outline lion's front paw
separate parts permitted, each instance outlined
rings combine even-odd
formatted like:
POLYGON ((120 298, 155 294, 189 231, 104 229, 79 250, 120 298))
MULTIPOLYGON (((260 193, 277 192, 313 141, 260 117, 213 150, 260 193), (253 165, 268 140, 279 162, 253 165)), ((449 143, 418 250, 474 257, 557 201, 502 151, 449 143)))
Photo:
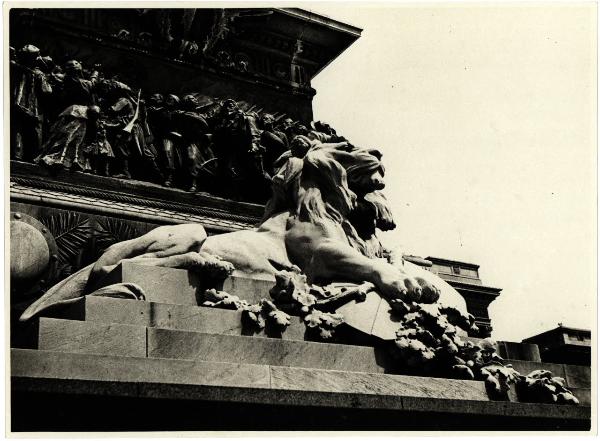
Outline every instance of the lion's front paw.
POLYGON ((429 304, 437 302, 440 296, 441 292, 436 286, 431 284, 425 280, 417 276, 414 280, 418 283, 421 288, 422 292, 419 302, 422 303, 427 303, 429 304))
POLYGON ((439 299, 440 293, 439 289, 429 283, 421 278, 415 278, 409 277, 404 274, 395 274, 386 277, 382 277, 379 288, 381 289, 383 295, 390 299, 399 299, 405 302, 434 303, 439 299))

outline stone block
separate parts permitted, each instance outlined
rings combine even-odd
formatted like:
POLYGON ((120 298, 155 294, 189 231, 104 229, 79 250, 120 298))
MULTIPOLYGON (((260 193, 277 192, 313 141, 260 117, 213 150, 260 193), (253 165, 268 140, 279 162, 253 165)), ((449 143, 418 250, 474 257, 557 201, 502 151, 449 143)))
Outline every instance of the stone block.
POLYGON ((204 280, 199 274, 186 270, 142 265, 131 262, 122 262, 100 282, 103 286, 115 283, 124 282, 136 283, 142 287, 146 295, 146 300, 150 302, 186 305, 198 305, 204 290, 208 288, 214 288, 225 291, 251 303, 257 303, 263 298, 271 299, 269 291, 275 283, 274 279, 250 277, 237 271, 223 281, 204 280))
POLYGON ((564 365, 565 372, 565 376, 564 376, 569 387, 580 388, 591 388, 591 371, 590 367, 586 366, 568 365, 564 365))
POLYGON ((172 329, 214 334, 240 335, 280 338, 286 340, 304 340, 304 334, 307 329, 299 317, 291 317, 291 324, 282 332, 275 330, 270 326, 260 330, 246 324, 242 320, 242 312, 240 311, 198 306, 187 306, 150 303, 150 311, 148 327, 172 329))
MULTIPOLYGON (((545 418, 557 420, 564 419, 568 419, 579 414, 582 418, 584 413, 589 412, 589 407, 584 406, 564 405, 559 405, 535 403, 511 403, 505 406, 505 415, 508 417, 517 417, 524 418, 533 415, 539 415, 545 418)), ((544 430, 552 430, 551 426, 544 430)), ((507 431, 511 428, 507 427, 507 431)))
MULTIPOLYGON (((39 397, 41 393, 58 394, 65 399, 70 395, 104 396, 104 400, 121 397, 151 398, 151 401, 136 401, 139 405, 155 409, 160 406, 157 414, 172 415, 174 402, 186 407, 193 404, 190 400, 207 402, 207 406, 249 403, 248 411, 258 418, 276 418, 286 411, 300 418, 298 428, 305 428, 311 421, 302 418, 302 409, 316 409, 314 415, 323 415, 325 419, 344 415, 352 410, 363 409, 367 412, 354 415, 359 418, 378 418, 385 427, 386 422, 395 421, 395 431, 408 427, 432 430, 437 428, 441 418, 446 418, 446 426, 467 430, 475 427, 494 430, 538 427, 542 430, 561 428, 590 430, 590 406, 567 406, 489 401, 483 382, 336 371, 231 363, 217 363, 187 360, 159 359, 64 353, 14 348, 11 352, 11 381, 13 393, 21 393, 26 400, 29 392, 39 397)), ((223 407, 224 413, 214 412, 219 417, 230 416, 229 407, 223 407)), ((336 426, 343 430, 344 424, 336 426)), ((130 411, 135 414, 137 407, 130 411)))
POLYGON ((192 359, 220 362, 236 362, 252 364, 262 364, 280 366, 290 366, 365 372, 384 372, 384 367, 378 365, 374 347, 368 347, 299 341, 200 333, 154 328, 148 328, 148 357, 192 359))
POLYGON ((40 318, 38 346, 39 350, 48 350, 62 352, 97 354, 106 354, 133 357, 146 357, 146 327, 107 323, 99 323, 47 318, 40 318))
POLYGON ((197 294, 200 284, 200 280, 197 274, 187 270, 141 265, 128 262, 122 262, 101 281, 101 285, 108 285, 121 282, 135 283, 142 287, 146 296, 146 301, 163 303, 187 305, 197 305, 197 294))
POLYGON ((569 387, 569 388, 579 401, 580 405, 587 406, 591 406, 591 391, 589 388, 585 388, 569 387))
POLYGON ((222 282, 217 284, 215 288, 237 296, 241 299, 245 300, 252 304, 257 303, 264 298, 271 299, 269 292, 271 288, 275 285, 275 280, 271 278, 266 278, 250 277, 235 270, 233 274, 222 282))
POLYGON ((55 318, 60 318, 74 320, 81 320, 90 322, 111 323, 117 323, 131 325, 146 326, 150 326, 152 314, 152 302, 104 297, 87 296, 80 299, 74 304, 67 308, 58 312, 55 318))
POLYGON ((192 331, 217 334, 240 335, 256 335, 266 337, 281 338, 287 340, 303 340, 306 328, 300 318, 292 317, 291 324, 282 333, 269 327, 260 331, 248 326, 243 326, 240 311, 199 306, 167 304, 133 300, 88 296, 61 314, 61 318, 66 318, 96 322, 125 324, 192 331))
POLYGON ((451 400, 464 400, 489 401, 483 382, 478 381, 456 380, 427 377, 406 376, 358 372, 327 371, 314 369, 303 369, 278 366, 271 366, 271 387, 279 389, 326 392, 337 392, 376 395, 390 395, 408 397, 424 397, 451 400))
MULTIPOLYGON (((506 406, 510 403, 499 401, 469 400, 459 399, 447 400, 430 397, 408 396, 403 396, 402 399, 403 410, 410 412, 425 413, 432 412, 436 415, 447 413, 450 406, 452 409, 452 413, 460 415, 467 415, 471 418, 481 418, 486 416, 499 415, 504 415, 506 406)), ((437 430, 437 420, 433 420, 430 425, 431 430, 437 430)))
POLYGON ((45 378, 79 380, 92 380, 113 383, 117 382, 128 383, 210 385, 215 386, 261 388, 270 387, 268 366, 248 365, 236 363, 213 363, 200 361, 155 359, 89 354, 62 353, 53 351, 12 349, 11 354, 11 377, 45 378))

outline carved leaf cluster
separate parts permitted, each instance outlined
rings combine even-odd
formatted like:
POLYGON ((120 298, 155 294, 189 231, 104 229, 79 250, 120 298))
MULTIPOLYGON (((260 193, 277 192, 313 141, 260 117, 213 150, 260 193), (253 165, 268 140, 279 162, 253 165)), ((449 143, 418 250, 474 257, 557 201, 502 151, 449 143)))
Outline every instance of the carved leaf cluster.
POLYGON ((525 401, 565 404, 577 404, 578 400, 573 395, 564 385, 564 380, 559 377, 553 377, 549 371, 536 371, 527 376, 523 376, 497 354, 495 343, 488 338, 475 343, 462 339, 460 329, 465 331, 473 328, 473 317, 462 314, 456 309, 444 306, 439 303, 423 304, 395 300, 391 302, 391 313, 400 318, 399 327, 396 333, 395 348, 393 353, 402 371, 421 374, 426 373, 441 377, 465 379, 476 379, 485 381, 487 391, 492 399, 507 400, 511 385, 516 385, 516 390, 525 397, 525 401))
POLYGON ((322 339, 329 339, 333 337, 336 328, 344 322, 343 315, 334 312, 338 307, 351 300, 362 301, 366 298, 367 293, 374 289, 374 285, 370 283, 354 284, 332 284, 325 286, 309 285, 305 275, 301 273, 299 269, 292 269, 291 271, 283 270, 276 274, 276 284, 269 292, 276 306, 301 317, 307 328, 314 331, 322 339))
POLYGON ((521 379, 517 386, 517 390, 521 401, 538 402, 552 404, 579 404, 579 400, 574 396, 572 392, 565 387, 565 380, 561 377, 554 377, 550 371, 544 370, 536 370, 521 379))
POLYGON ((305 313, 309 312, 309 308, 317 302, 317 297, 312 294, 305 275, 301 273, 299 269, 295 269, 291 271, 283 270, 275 274, 276 283, 274 287, 270 290, 270 294, 276 304, 285 309, 294 310, 300 310, 305 313))
POLYGON ((201 302, 202 306, 206 306, 236 310, 241 310, 243 320, 252 324, 259 329, 264 329, 268 323, 281 331, 291 324, 290 316, 276 307, 274 303, 266 299, 262 299, 258 304, 250 304, 245 300, 241 300, 238 296, 232 295, 224 291, 219 291, 215 289, 207 289, 204 293, 201 302))
POLYGON ((317 309, 313 309, 303 319, 306 326, 317 330, 321 338, 328 339, 332 337, 336 327, 343 323, 343 316, 340 314, 322 312, 317 309))
POLYGON ((204 306, 216 307, 226 309, 238 310, 243 308, 249 306, 245 300, 241 300, 238 296, 232 295, 224 291, 219 291, 213 288, 205 290, 201 303, 204 306))

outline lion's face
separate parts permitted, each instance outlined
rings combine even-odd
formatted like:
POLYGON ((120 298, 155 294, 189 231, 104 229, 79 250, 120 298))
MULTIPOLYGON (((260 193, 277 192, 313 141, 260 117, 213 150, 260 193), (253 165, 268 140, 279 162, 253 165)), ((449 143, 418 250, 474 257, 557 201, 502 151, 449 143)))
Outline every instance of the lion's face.
POLYGON ((378 169, 370 173, 357 173, 356 176, 348 175, 348 181, 350 189, 357 193, 367 194, 376 191, 385 189, 385 184, 383 175, 381 171, 378 169))
POLYGON ((383 231, 394 229, 396 225, 386 199, 381 191, 385 188, 384 173, 384 168, 381 162, 381 155, 379 151, 369 151, 353 147, 339 149, 332 149, 331 154, 336 161, 341 164, 346 172, 346 177, 348 188, 352 193, 357 195, 356 202, 348 215, 355 227, 364 232, 367 236, 375 232, 375 226, 383 231))
POLYGON ((294 149, 285 153, 279 160, 281 164, 279 171, 273 179, 273 196, 265 213, 266 217, 283 210, 292 209, 306 219, 316 221, 321 218, 346 219, 357 209, 368 207, 363 213, 371 213, 368 221, 361 216, 361 220, 383 229, 389 229, 394 227, 390 211, 385 207, 386 202, 380 191, 385 187, 383 167, 380 160, 381 154, 376 151, 369 151, 349 145, 307 144, 304 149, 294 149))
POLYGON ((333 158, 342 165, 346 172, 348 188, 360 197, 372 192, 381 190, 385 188, 384 173, 384 169, 380 160, 380 156, 366 150, 350 146, 343 148, 330 148, 330 153, 333 158))

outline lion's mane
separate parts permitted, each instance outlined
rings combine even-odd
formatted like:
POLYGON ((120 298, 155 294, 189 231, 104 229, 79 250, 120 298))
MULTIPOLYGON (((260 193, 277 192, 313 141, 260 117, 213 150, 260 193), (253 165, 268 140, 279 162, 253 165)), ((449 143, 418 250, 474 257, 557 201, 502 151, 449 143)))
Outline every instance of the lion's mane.
POLYGON ((321 145, 312 146, 302 157, 293 156, 292 152, 286 152, 277 162, 281 165, 272 182, 272 197, 267 204, 263 221, 281 212, 289 211, 300 220, 318 225, 328 221, 332 221, 342 226, 350 245, 367 257, 382 257, 383 248, 375 234, 375 226, 385 230, 395 227, 387 202, 380 191, 364 192, 366 178, 376 170, 384 171, 379 156, 365 150, 353 148, 341 151, 339 147, 325 147, 321 145), (341 153, 341 162, 336 159, 336 153, 341 153), (357 188, 358 195, 351 187, 357 188))

